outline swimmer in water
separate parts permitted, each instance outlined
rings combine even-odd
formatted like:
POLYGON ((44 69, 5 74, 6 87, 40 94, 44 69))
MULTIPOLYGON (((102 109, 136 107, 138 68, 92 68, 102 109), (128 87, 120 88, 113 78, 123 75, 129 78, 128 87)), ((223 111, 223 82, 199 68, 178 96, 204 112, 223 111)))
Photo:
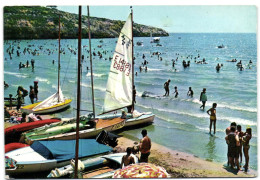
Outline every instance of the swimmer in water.
POLYGON ((189 87, 189 89, 187 93, 187 95, 191 97, 192 99, 193 97, 193 92, 192 87, 189 87))
POLYGON ((174 95, 175 93, 175 98, 179 97, 178 96, 178 93, 177 86, 175 86, 175 90, 174 95))

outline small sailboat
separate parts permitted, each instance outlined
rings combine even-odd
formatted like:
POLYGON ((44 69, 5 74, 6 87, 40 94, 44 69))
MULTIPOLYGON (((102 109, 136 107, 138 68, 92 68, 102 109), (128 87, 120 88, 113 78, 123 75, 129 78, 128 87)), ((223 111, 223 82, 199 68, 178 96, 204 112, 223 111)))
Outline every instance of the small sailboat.
POLYGON ((44 114, 51 113, 67 108, 70 104, 72 100, 64 97, 62 91, 60 87, 60 17, 59 19, 59 43, 58 62, 58 89, 56 93, 52 95, 48 98, 41 102, 39 102, 25 106, 24 105, 21 109, 22 112, 26 112, 27 114, 31 113, 40 114, 44 114))
MULTIPOLYGON (((140 113, 134 110, 134 75, 133 44, 133 27, 132 14, 131 12, 126 21, 126 22, 121 31, 118 39, 113 58, 111 62, 110 70, 107 85, 106 92, 103 109, 103 114, 115 111, 121 109, 126 108, 131 109, 132 112, 127 114, 126 119, 125 127, 130 126, 138 125, 153 122, 155 115, 150 112, 140 113)), ((115 115, 111 115, 106 117, 107 118, 120 117, 120 113, 115 115)))

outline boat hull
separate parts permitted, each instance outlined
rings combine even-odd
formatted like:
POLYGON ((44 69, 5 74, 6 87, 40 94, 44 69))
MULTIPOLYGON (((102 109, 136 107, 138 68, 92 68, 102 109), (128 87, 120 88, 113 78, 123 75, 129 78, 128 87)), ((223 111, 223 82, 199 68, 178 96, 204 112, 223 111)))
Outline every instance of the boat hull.
POLYGON ((154 119, 155 115, 153 114, 145 114, 147 115, 143 115, 137 118, 134 118, 126 120, 125 126, 123 127, 128 127, 133 126, 146 124, 151 123, 155 120, 154 119))
POLYGON ((21 111, 26 113, 28 114, 32 113, 37 114, 46 114, 56 112, 66 108, 69 106, 72 100, 71 99, 67 99, 66 101, 55 105, 50 107, 37 110, 33 110, 33 108, 37 106, 37 105, 41 103, 42 102, 37 103, 22 107, 21 110, 21 111))
MULTIPOLYGON (((105 127, 97 128, 93 128, 82 130, 79 131, 79 137, 80 139, 84 139, 88 138, 95 137, 104 130, 108 132, 111 132, 119 129, 125 126, 125 120, 120 118, 117 119, 121 120, 117 122, 117 123, 109 125, 105 127)), ((73 132, 63 133, 56 135, 51 136, 38 139, 31 139, 26 137, 26 135, 23 135, 20 140, 22 140, 19 142, 23 142, 30 145, 31 144, 36 140, 74 140, 76 137, 76 133, 75 131, 73 132)), ((110 121, 109 119, 108 121, 110 121)))

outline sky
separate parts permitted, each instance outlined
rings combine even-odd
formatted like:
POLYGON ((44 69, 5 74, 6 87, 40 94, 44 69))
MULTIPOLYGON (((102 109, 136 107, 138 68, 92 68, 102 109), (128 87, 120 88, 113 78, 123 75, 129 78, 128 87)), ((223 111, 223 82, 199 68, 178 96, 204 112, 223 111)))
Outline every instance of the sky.
MULTIPOLYGON (((215 6, 204 5, 192 6, 188 5, 182 6, 165 5, 141 6, 135 5, 137 6, 133 6, 133 14, 134 22, 137 23, 162 28, 168 32, 199 33, 257 33, 257 7, 253 5, 221 5, 215 6)), ((116 20, 126 20, 130 11, 130 6, 105 6, 90 6, 90 16, 106 18, 116 20)), ((60 10, 78 14, 78 6, 58 6, 59 11, 60 10)), ((82 6, 82 11, 83 15, 87 14, 87 6, 82 6)))

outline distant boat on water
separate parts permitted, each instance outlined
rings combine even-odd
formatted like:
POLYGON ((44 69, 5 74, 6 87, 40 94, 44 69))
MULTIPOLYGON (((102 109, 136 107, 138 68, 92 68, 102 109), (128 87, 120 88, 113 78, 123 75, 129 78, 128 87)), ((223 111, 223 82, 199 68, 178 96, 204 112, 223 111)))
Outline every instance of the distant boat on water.
POLYGON ((150 43, 159 43, 160 41, 160 37, 152 37, 152 32, 150 33, 151 39, 150 43))
POLYGON ((222 44, 222 45, 216 47, 220 48, 224 48, 226 47, 222 44))

